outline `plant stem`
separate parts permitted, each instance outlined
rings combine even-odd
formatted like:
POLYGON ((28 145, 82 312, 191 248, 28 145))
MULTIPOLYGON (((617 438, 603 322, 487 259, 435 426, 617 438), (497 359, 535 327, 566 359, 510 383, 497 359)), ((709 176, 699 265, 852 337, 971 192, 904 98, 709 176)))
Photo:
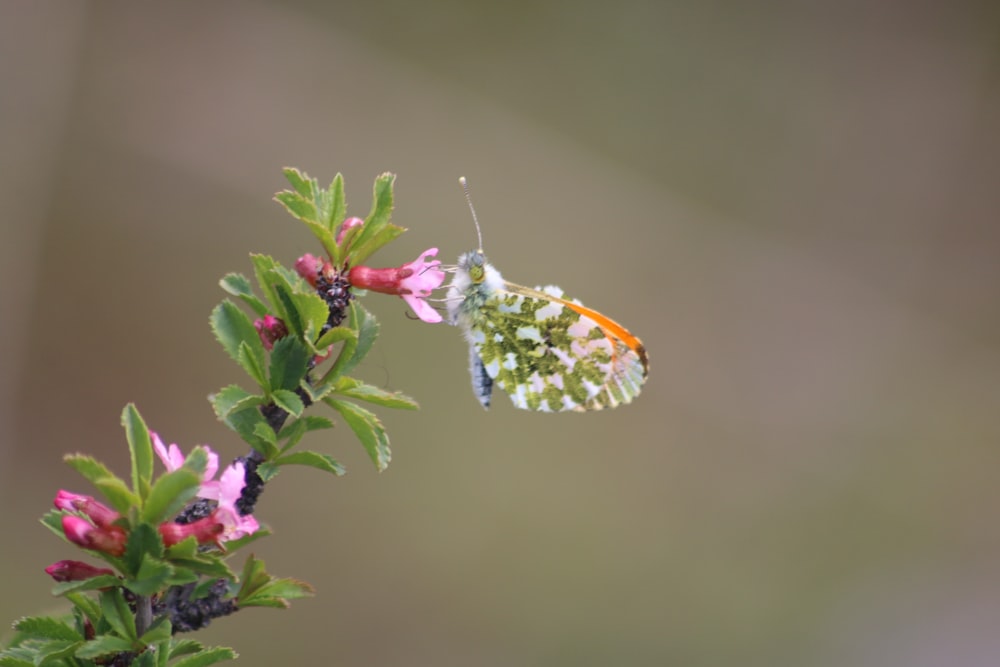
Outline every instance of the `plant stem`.
POLYGON ((150 596, 137 596, 135 601, 136 609, 136 627, 137 635, 141 637, 149 628, 152 623, 152 605, 150 596))

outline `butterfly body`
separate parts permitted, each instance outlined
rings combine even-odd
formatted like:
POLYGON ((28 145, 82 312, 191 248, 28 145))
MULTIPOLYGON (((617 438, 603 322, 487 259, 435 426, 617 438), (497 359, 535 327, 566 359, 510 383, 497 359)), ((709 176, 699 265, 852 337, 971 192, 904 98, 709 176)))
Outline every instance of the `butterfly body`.
POLYGON ((470 346, 470 369, 474 392, 482 405, 488 409, 494 384, 499 385, 510 397, 516 407, 546 412, 598 410, 628 403, 640 392, 648 371, 648 360, 641 341, 616 322, 564 296, 560 288, 553 286, 530 288, 507 282, 487 260, 480 249, 460 256, 447 296, 449 322, 461 328, 470 346))

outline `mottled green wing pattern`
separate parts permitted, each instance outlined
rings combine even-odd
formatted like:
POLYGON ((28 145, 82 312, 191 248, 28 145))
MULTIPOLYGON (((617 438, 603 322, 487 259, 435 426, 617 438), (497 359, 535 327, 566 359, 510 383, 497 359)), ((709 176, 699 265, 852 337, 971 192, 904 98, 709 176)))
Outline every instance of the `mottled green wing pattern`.
POLYGON ((587 312, 577 301, 564 299, 562 289, 552 286, 532 290, 505 282, 505 289, 493 291, 479 306, 470 319, 468 337, 485 373, 508 394, 516 407, 547 412, 596 410, 630 402, 640 391, 646 375, 645 353, 640 354, 593 319, 573 309, 572 304, 587 312))

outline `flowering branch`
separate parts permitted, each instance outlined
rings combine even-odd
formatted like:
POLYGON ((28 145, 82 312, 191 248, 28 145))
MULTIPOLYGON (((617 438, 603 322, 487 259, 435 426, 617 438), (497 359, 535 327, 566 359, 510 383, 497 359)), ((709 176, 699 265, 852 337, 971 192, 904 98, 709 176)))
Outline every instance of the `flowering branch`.
POLYGON ((103 498, 60 489, 42 523, 57 535, 107 565, 100 568, 79 560, 62 560, 44 569, 57 583, 54 592, 72 603, 72 613, 64 618, 26 617, 15 623, 16 637, 0 654, 0 667, 39 665, 123 665, 195 667, 235 658, 234 651, 176 637, 250 606, 287 607, 291 600, 313 594, 308 583, 269 575, 261 561, 249 556, 237 574, 228 563, 237 550, 270 533, 253 515, 264 487, 285 465, 304 465, 340 476, 346 471, 325 452, 296 449, 306 434, 332 427, 330 418, 305 412, 317 404, 332 408, 356 435, 379 471, 391 462, 388 434, 375 414, 358 403, 414 410, 417 402, 402 394, 374 387, 348 375, 371 350, 379 329, 374 317, 357 301, 356 289, 401 296, 424 322, 440 322, 441 316, 424 301, 445 279, 434 247, 400 268, 371 268, 363 264, 374 252, 406 230, 391 223, 393 175, 376 178, 371 212, 365 219, 347 216, 341 175, 326 189, 296 169, 284 170, 293 190, 277 193, 276 200, 313 232, 327 256, 321 259, 306 252, 290 270, 266 255, 251 255, 257 292, 245 275, 228 274, 220 285, 253 313, 254 319, 230 299, 213 309, 210 327, 226 352, 249 376, 252 390, 233 383, 210 397, 215 414, 251 448, 220 472, 219 455, 205 445, 186 453, 150 430, 131 403, 121 413, 131 460, 131 480, 120 479, 96 459, 78 453, 65 458, 103 498), (156 458, 164 471, 154 474, 156 458))

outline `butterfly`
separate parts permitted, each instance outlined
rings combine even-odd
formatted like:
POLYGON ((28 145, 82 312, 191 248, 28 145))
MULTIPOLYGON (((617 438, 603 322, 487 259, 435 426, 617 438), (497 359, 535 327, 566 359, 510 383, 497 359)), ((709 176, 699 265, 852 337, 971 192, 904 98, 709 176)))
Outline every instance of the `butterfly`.
MULTIPOLYGON (((553 286, 531 288, 508 282, 487 260, 483 252, 480 233, 480 249, 460 255, 447 291, 446 302, 449 322, 461 328, 470 346, 470 371, 474 393, 484 408, 489 408, 494 383, 504 390, 517 408, 547 412, 599 410, 629 403, 639 394, 648 374, 648 357, 642 342, 620 324, 574 299, 567 299, 560 288, 553 286)), ((478 231, 479 227, 466 186, 466 195, 478 231)))

